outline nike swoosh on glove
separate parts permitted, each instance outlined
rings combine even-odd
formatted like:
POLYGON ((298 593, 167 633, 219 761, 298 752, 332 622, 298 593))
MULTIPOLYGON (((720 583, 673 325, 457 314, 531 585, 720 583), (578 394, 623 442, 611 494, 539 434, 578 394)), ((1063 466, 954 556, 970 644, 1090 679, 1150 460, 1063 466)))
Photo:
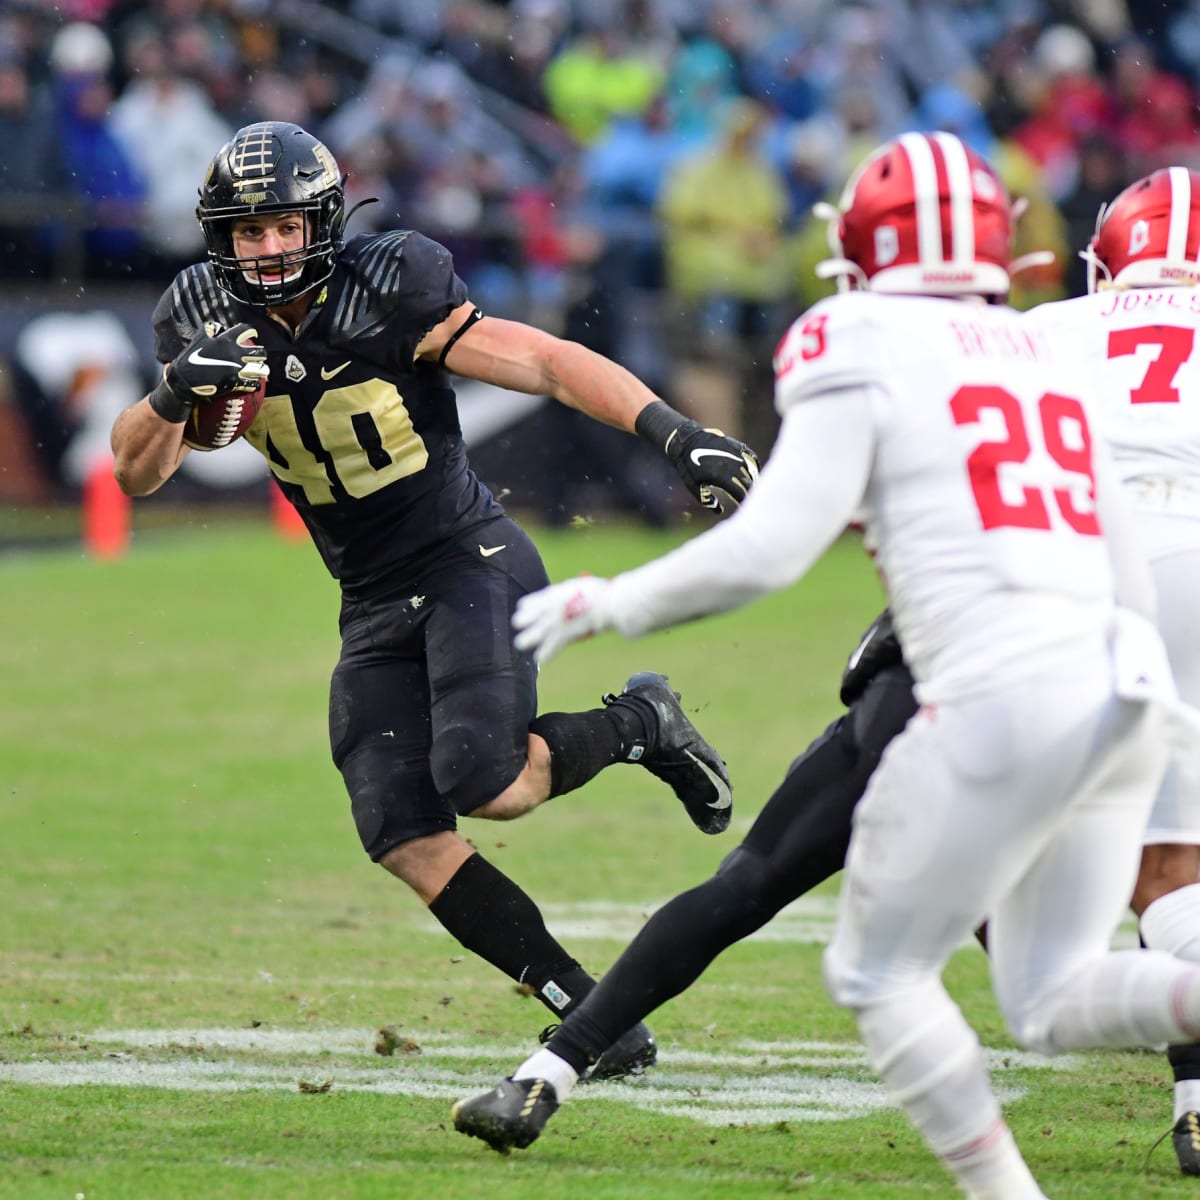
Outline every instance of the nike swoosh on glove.
POLYGON ((612 624, 607 603, 609 579, 591 576, 581 576, 526 595, 518 601, 512 621, 515 631, 514 644, 519 651, 532 651, 537 662, 544 663, 571 643, 611 628, 612 624))
POLYGON ((693 420, 686 420, 672 433, 665 446, 665 451, 689 490, 702 506, 712 511, 724 513, 739 505, 759 475, 758 458, 749 446, 717 429, 705 428, 693 420))
POLYGON ((166 368, 162 379, 149 396, 150 405, 164 419, 177 424, 186 421, 194 405, 215 396, 254 392, 269 375, 266 349, 256 344, 257 330, 245 322, 223 331, 217 329, 207 330, 178 354, 166 368))

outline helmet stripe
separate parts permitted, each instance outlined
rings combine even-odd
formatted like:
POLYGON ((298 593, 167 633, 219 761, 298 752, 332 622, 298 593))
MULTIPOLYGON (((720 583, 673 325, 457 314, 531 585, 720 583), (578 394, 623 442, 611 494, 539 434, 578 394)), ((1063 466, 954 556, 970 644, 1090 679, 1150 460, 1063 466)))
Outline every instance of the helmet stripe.
POLYGON ((271 173, 275 159, 275 139, 265 122, 243 129, 241 138, 235 138, 231 159, 232 184, 236 188, 245 188, 275 181, 271 173))
POLYGON ((949 190, 952 239, 951 260, 957 263, 973 263, 976 258, 973 185, 966 150, 961 140, 953 135, 939 132, 933 135, 933 139, 940 148, 943 154, 949 190))
POLYGON ((1192 202, 1189 171, 1183 167, 1169 167, 1170 191, 1171 195, 1166 256, 1167 261, 1182 261, 1186 259, 1186 245, 1192 202))
POLYGON ((916 210, 919 260, 923 264, 940 263, 944 261, 942 246, 942 234, 936 168, 931 144, 925 136, 911 133, 901 135, 898 140, 908 159, 913 179, 913 191, 916 210))

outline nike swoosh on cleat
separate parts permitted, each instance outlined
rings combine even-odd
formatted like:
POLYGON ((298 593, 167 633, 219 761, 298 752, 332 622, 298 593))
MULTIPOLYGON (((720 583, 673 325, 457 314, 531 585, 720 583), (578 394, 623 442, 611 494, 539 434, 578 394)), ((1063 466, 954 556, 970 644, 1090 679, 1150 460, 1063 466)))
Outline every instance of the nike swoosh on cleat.
POLYGON ((700 466, 701 462, 704 457, 716 456, 723 457, 737 461, 743 461, 741 455, 717 449, 697 449, 690 452, 690 457, 694 466, 700 466))
POLYGON ((322 366, 320 373, 322 380, 328 381, 333 378, 350 365, 352 360, 348 360, 338 366, 328 370, 322 366))
POLYGON ((479 549, 481 556, 488 558, 497 553, 505 549, 507 545, 502 545, 489 548, 486 548, 480 544, 479 549))
POLYGON ((720 776, 707 764, 689 750, 685 750, 686 755, 693 760, 713 785, 717 793, 717 799, 706 805, 715 810, 723 810, 732 807, 732 794, 730 788, 720 776))

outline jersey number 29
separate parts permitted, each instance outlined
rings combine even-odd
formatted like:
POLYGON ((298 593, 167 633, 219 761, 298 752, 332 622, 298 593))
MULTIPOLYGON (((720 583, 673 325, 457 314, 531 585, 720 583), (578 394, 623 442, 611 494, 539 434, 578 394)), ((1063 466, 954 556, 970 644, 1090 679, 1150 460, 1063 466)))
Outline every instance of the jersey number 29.
POLYGON ((1036 405, 1045 453, 1061 471, 1087 481, 1086 493, 1092 507, 1080 508, 1076 500, 1082 488, 1050 485, 1020 487, 1020 499, 1003 496, 998 470, 1005 464, 1023 464, 1042 452, 1033 448, 1020 400, 999 386, 964 386, 955 393, 949 405, 956 425, 976 425, 987 412, 997 413, 1004 424, 1004 438, 979 443, 966 460, 970 483, 984 530, 1009 527, 1037 530, 1051 529, 1050 506, 1052 502, 1069 527, 1082 535, 1098 535, 1101 531, 1094 507, 1095 486, 1092 466, 1091 437, 1084 409, 1078 400, 1055 393, 1043 393, 1036 405))

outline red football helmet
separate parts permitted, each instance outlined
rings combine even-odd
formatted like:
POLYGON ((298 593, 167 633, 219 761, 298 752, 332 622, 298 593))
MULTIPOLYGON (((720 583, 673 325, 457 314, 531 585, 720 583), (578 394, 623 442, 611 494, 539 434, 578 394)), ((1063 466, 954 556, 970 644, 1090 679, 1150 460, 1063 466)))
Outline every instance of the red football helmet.
POLYGON ((1088 262, 1088 291, 1093 292, 1105 284, 1116 287, 1191 286, 1200 283, 1200 172, 1177 166, 1162 168, 1128 186, 1109 205, 1101 207, 1094 236, 1081 256, 1088 262))
POLYGON ((905 133, 876 151, 849 179, 838 206, 820 204, 813 211, 830 221, 829 239, 834 258, 818 265, 817 274, 823 278, 838 277, 840 288, 855 287, 887 293, 942 295, 1008 295, 1014 216, 1005 187, 989 164, 951 133, 905 133))

